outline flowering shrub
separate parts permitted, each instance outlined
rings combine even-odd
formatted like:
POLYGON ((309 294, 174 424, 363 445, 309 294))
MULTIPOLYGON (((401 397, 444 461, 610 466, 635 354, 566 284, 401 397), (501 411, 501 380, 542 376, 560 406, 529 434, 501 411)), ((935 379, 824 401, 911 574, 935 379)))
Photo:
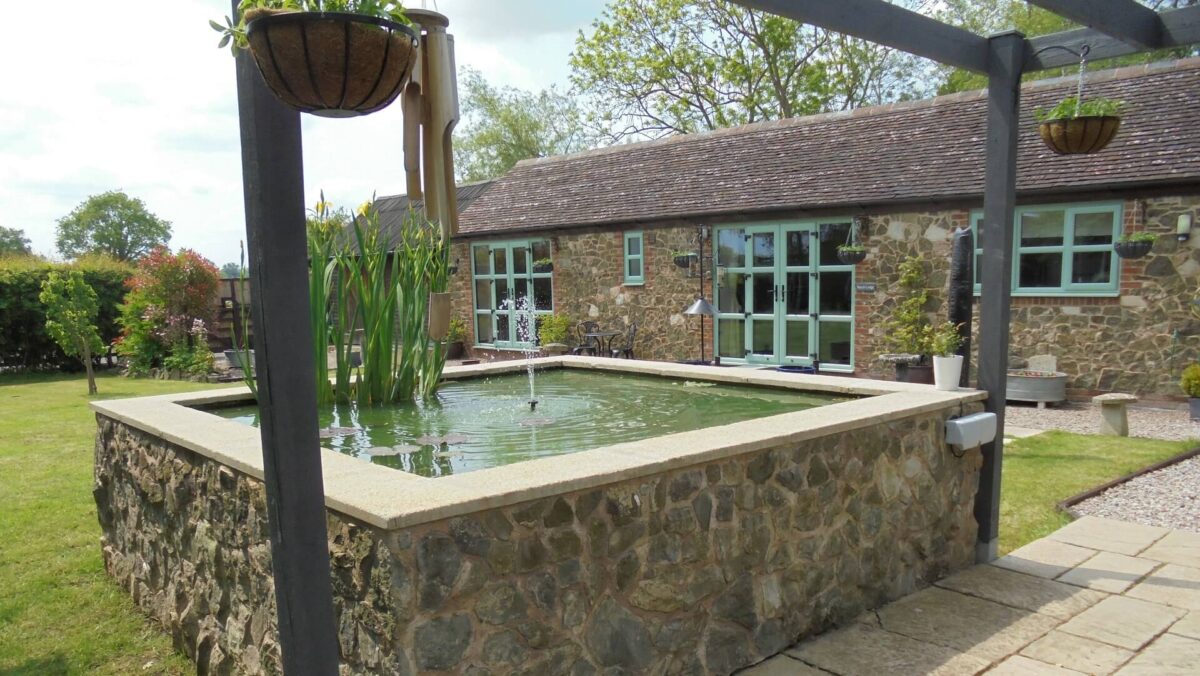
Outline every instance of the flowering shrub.
POLYGON ((193 251, 184 248, 174 255, 165 247, 160 246, 139 261, 137 269, 129 282, 130 291, 121 309, 120 322, 125 330, 115 349, 128 360, 130 374, 144 374, 154 367, 162 366, 195 374, 207 373, 211 366, 212 357, 207 344, 207 327, 212 323, 216 308, 215 302, 219 283, 219 272, 214 264, 193 251))

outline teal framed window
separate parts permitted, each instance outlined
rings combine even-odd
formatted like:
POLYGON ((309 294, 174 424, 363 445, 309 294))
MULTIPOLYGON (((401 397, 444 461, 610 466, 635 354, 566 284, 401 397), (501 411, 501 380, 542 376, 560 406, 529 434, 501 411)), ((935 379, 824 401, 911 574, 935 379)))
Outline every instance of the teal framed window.
POLYGON ((476 344, 502 348, 527 348, 536 344, 538 323, 542 317, 553 313, 554 305, 553 272, 549 240, 517 240, 515 241, 477 243, 471 246, 471 259, 473 290, 473 309, 476 344))
MULTIPOLYGON (((1067 295, 1072 296, 1113 296, 1119 293, 1119 261, 1113 250, 1113 244, 1120 235, 1122 221, 1123 205, 1119 202, 1045 205, 1017 207, 1014 212, 1014 242, 1012 294, 1019 296, 1067 295)), ((976 236, 975 287, 976 293, 980 292, 979 275, 980 246, 979 235, 982 211, 974 211, 971 215, 971 224, 976 236)))
POLYGON ((624 232, 623 258, 624 272, 624 285, 641 285, 645 283, 644 242, 643 232, 624 232))

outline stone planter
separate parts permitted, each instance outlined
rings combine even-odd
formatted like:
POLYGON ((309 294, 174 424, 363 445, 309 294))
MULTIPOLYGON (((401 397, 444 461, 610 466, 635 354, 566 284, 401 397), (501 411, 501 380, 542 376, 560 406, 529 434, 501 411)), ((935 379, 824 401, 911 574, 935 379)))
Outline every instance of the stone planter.
POLYGON ((562 343, 548 343, 541 346, 541 351, 549 356, 560 356, 566 353, 569 349, 567 345, 562 343))
POLYGON ((1049 120, 1041 123, 1039 129, 1042 138, 1047 147, 1059 155, 1096 153, 1105 148, 1119 130, 1120 118, 1113 116, 1081 116, 1068 119, 1049 120))
POLYGON ((446 348, 446 358, 456 360, 462 358, 464 353, 464 343, 461 341, 448 342, 446 348))
POLYGON ((1009 370, 1007 376, 1007 400, 1037 403, 1041 408, 1047 403, 1064 401, 1066 397, 1066 388, 1067 374, 1059 372, 1022 370, 1009 370))
POLYGON ((1200 397, 1191 397, 1189 400, 1189 405, 1190 419, 1194 421, 1200 421, 1200 397))
MULTIPOLYGON (((235 368, 244 369, 241 351, 239 350, 225 350, 224 355, 231 368, 235 368)), ((252 370, 255 364, 255 357, 252 349, 249 353, 249 365, 252 370)))

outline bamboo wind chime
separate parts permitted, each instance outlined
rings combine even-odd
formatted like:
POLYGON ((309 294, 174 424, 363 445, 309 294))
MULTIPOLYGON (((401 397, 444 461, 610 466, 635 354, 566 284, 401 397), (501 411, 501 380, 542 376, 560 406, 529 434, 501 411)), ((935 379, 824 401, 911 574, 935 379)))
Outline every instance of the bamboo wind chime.
MULTIPOLYGON (((440 228, 441 238, 448 255, 450 238, 458 232, 457 190, 454 178, 452 132, 460 118, 454 58, 453 37, 447 33, 448 19, 440 13, 418 9, 408 9, 407 16, 419 27, 420 39, 417 59, 411 78, 402 95, 404 164, 409 203, 421 200, 426 219, 440 228)), ((440 342, 448 333, 450 309, 450 295, 445 288, 434 288, 429 301, 429 337, 440 342)))

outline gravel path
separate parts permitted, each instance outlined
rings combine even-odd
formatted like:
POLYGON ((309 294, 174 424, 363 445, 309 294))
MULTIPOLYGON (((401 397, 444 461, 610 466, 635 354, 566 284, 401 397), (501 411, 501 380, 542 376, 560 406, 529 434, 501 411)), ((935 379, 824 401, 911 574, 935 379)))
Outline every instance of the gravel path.
POLYGON ((1200 532, 1200 457, 1193 457, 1157 471, 1146 474, 1114 487, 1097 496, 1075 505, 1074 510, 1080 514, 1110 518, 1150 525, 1200 532))
MULTIPOLYGON (((1097 434, 1100 412, 1091 404, 1064 404, 1039 410, 1032 405, 1010 403, 1006 409, 1006 424, 1021 427, 1045 430, 1058 430, 1086 434, 1097 434)), ((1191 421, 1186 410, 1128 407, 1128 412, 1131 436, 1167 440, 1179 440, 1200 439, 1200 423, 1191 421)))

